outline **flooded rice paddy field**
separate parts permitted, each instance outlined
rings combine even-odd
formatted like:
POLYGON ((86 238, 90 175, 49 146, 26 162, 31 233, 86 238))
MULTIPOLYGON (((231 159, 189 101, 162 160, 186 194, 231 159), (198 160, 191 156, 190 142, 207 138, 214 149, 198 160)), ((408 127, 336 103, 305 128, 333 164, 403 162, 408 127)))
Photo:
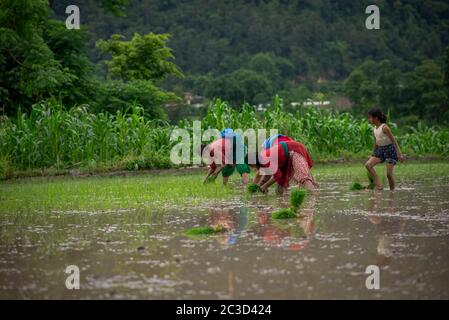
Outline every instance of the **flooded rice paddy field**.
MULTIPOLYGON (((449 164, 438 163, 418 170, 420 164, 408 165, 410 172, 398 173, 398 187, 396 191, 348 191, 353 178, 351 169, 338 167, 337 171, 328 166, 315 171, 321 185, 320 191, 308 197, 297 219, 277 221, 271 220, 271 213, 279 208, 288 206, 288 195, 280 198, 270 195, 248 196, 234 177, 234 185, 222 193, 220 185, 201 187, 199 174, 170 176, 164 190, 164 177, 145 176, 118 178, 60 179, 32 179, 24 181, 0 182, 0 298, 35 299, 39 298, 174 299, 292 299, 316 298, 333 299, 449 298, 449 164), (224 227, 229 231, 219 235, 188 237, 184 231, 196 226, 224 227), (367 290, 365 269, 370 265, 380 266, 380 290, 367 290), (80 268, 80 290, 68 290, 65 285, 67 275, 64 271, 71 264, 80 268)), ((364 171, 357 171, 358 177, 363 177, 364 171)))

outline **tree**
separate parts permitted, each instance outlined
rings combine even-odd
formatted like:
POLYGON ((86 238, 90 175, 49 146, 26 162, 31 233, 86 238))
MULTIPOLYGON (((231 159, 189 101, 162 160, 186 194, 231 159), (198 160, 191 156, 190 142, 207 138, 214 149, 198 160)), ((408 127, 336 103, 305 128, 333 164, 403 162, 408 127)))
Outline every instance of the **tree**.
POLYGON ((345 93, 354 105, 355 112, 359 113, 363 113, 373 106, 379 103, 379 88, 378 84, 376 80, 369 77, 364 71, 364 66, 362 65, 351 72, 350 76, 348 78, 345 83, 345 87, 344 91, 345 93))
POLYGON ((252 104, 265 102, 272 93, 271 83, 267 77, 252 70, 240 69, 231 73, 217 77, 210 82, 206 91, 206 96, 211 99, 218 97, 232 102, 235 106, 240 106, 245 102, 252 104), (261 95, 261 93, 265 93, 266 95, 261 95))
POLYGON ((181 72, 175 64, 171 61, 174 57, 171 49, 166 45, 169 38, 169 34, 156 34, 150 33, 146 35, 142 36, 136 33, 130 41, 125 41, 123 36, 118 34, 114 35, 108 40, 101 40, 97 42, 97 46, 103 51, 112 55, 111 60, 106 61, 110 75, 114 76, 127 81, 132 80, 143 80, 156 81, 161 80, 170 75, 177 76, 182 76, 181 72))
POLYGON ((166 119, 167 116, 163 107, 164 103, 170 101, 174 101, 178 98, 174 94, 162 91, 150 82, 143 80, 134 80, 126 82, 119 80, 112 80, 106 82, 100 86, 96 101, 93 104, 93 110, 95 113, 104 112, 115 113, 119 110, 124 112, 132 106, 137 104, 143 108, 146 116, 151 119, 166 119))
POLYGON ((402 73, 397 69, 394 66, 389 60, 385 60, 378 63, 378 77, 377 82, 379 90, 379 96, 378 100, 381 107, 387 110, 390 109, 399 109, 401 102, 401 98, 402 90, 401 85, 402 77, 402 73))
POLYGON ((449 46, 448 46, 445 51, 444 70, 444 85, 446 93, 446 104, 449 105, 449 46))
POLYGON ((286 87, 285 83, 292 80, 294 73, 294 66, 288 59, 281 57, 275 55, 270 53, 258 53, 252 57, 249 61, 247 68, 256 72, 263 75, 271 81, 274 90, 277 91, 285 87, 286 87))
POLYGON ((411 72, 404 75, 405 79, 404 84, 404 102, 407 107, 404 111, 408 111, 408 114, 416 115, 422 119, 431 120, 436 120, 439 122, 447 121, 449 113, 445 102, 447 97, 444 86, 444 76, 439 66, 434 62, 430 60, 425 60, 411 72))
POLYGON ((0 103, 7 114, 14 114, 17 108, 21 106, 26 109, 30 108, 32 104, 42 99, 58 94, 61 86, 70 85, 74 79, 73 75, 56 59, 54 53, 41 35, 48 26, 48 17, 49 13, 48 2, 44 0, 2 0, 0 4, 0 103))
POLYGON ((67 106, 71 106, 79 104, 91 103, 95 98, 95 94, 99 85, 99 82, 95 75, 95 69, 93 64, 89 59, 86 53, 87 50, 86 45, 90 37, 86 29, 74 30, 70 30, 66 28, 64 22, 49 19, 47 22, 43 31, 43 39, 52 52, 55 59, 60 62, 61 66, 66 74, 70 76, 71 82, 61 83, 57 95, 63 104, 67 106))
POLYGON ((107 11, 111 12, 115 15, 120 17, 125 15, 124 11, 125 11, 129 1, 127 0, 101 0, 100 2, 100 6, 107 11))
POLYGON ((168 34, 157 35, 157 34, 150 33, 143 36, 136 33, 130 41, 125 41, 123 35, 114 35, 107 41, 101 40, 97 42, 98 47, 104 51, 112 55, 110 60, 105 62, 108 65, 109 73, 108 77, 113 80, 104 86, 104 93, 100 99, 96 109, 112 112, 118 109, 125 109, 132 102, 136 102, 144 108, 146 115, 152 118, 165 118, 166 116, 161 106, 167 102, 177 100, 176 94, 165 92, 155 86, 155 82, 162 80, 169 76, 182 76, 181 72, 174 63, 170 61, 173 57, 171 50, 166 44, 169 38, 168 34))

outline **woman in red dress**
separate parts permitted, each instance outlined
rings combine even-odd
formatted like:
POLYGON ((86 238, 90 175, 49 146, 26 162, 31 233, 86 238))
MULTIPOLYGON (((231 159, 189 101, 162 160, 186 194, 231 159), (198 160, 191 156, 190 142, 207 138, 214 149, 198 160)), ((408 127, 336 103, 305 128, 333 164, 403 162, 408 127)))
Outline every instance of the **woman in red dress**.
POLYGON ((296 141, 283 141, 276 144, 272 145, 270 149, 261 152, 260 159, 261 173, 269 168, 275 172, 268 181, 264 182, 261 186, 262 192, 267 192, 269 187, 275 183, 278 184, 277 192, 282 194, 288 187, 291 179, 293 179, 297 182, 299 186, 307 188, 309 190, 313 190, 318 186, 314 180, 311 171, 313 163, 304 145, 296 141), (277 164, 273 163, 277 160, 277 164))

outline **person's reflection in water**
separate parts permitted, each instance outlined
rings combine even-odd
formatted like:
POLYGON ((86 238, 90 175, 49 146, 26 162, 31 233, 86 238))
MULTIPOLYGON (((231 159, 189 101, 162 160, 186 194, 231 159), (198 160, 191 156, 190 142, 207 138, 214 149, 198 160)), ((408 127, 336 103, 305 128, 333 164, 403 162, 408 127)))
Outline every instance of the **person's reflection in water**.
POLYGON ((228 295, 230 300, 234 299, 234 273, 232 271, 228 271, 227 285, 228 287, 228 295))
MULTIPOLYGON (((223 227, 227 231, 217 237, 218 241, 222 248, 226 249, 236 244, 242 232, 246 230, 248 223, 248 219, 249 209, 247 208, 232 209, 228 208, 224 208, 220 209, 211 209, 210 214, 207 219, 208 225, 215 228, 223 227)), ((234 270, 237 271, 232 263, 226 273, 227 277, 226 283, 228 291, 228 299, 234 299, 235 292, 234 287, 234 270)))
MULTIPOLYGON (((404 230, 406 222, 404 219, 392 220, 392 218, 386 219, 378 215, 381 213, 381 208, 384 192, 375 190, 370 204, 369 211, 373 214, 368 216, 369 221, 374 225, 378 234, 377 253, 377 261, 376 265, 380 267, 389 265, 395 253, 394 247, 395 243, 395 239, 392 235, 395 233, 402 233, 404 230)), ((396 192, 389 192, 388 203, 388 213, 392 215, 396 214, 396 200, 395 202, 396 192)))
POLYGON ((240 208, 236 210, 228 208, 223 209, 211 209, 211 213, 208 218, 208 225, 214 228, 223 228, 227 231, 218 236, 218 241, 222 247, 226 248, 236 244, 238 239, 242 233, 247 227, 248 221, 248 216, 249 208, 240 208))
POLYGON ((264 210, 260 210, 257 215, 258 223, 253 229, 253 232, 257 235, 268 245, 273 246, 285 247, 289 250, 295 251, 299 251, 307 247, 314 231, 314 215, 315 195, 310 195, 303 209, 301 209, 295 224, 293 225, 281 222, 276 222, 271 219, 271 214, 264 210))

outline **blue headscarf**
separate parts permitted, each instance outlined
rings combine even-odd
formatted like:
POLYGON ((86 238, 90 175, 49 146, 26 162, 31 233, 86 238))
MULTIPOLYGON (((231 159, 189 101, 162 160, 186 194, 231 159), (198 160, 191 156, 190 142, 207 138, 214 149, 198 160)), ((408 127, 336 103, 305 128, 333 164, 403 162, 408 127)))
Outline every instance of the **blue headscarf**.
POLYGON ((221 137, 224 138, 230 138, 235 136, 235 134, 233 130, 234 129, 226 128, 221 131, 221 137))
POLYGON ((274 135, 264 141, 263 148, 266 150, 270 149, 273 144, 277 138, 278 139, 279 137, 283 137, 286 135, 279 134, 275 135, 274 135))

